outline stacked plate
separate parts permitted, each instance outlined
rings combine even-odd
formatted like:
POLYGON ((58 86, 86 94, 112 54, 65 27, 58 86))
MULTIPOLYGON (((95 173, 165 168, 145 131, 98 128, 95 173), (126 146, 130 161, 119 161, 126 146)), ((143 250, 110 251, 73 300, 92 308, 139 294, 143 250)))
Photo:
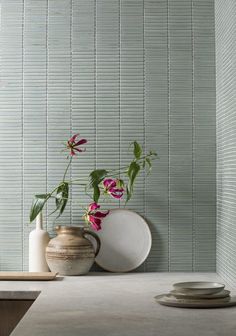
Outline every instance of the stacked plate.
POLYGON ((214 282, 208 282, 202 281, 200 282, 185 282, 177 283, 173 285, 173 290, 170 291, 170 293, 157 296, 155 298, 158 303, 162 305, 170 306, 174 307, 191 308, 217 308, 231 306, 236 305, 236 297, 230 297, 230 291, 225 289, 225 285, 220 283, 214 282))

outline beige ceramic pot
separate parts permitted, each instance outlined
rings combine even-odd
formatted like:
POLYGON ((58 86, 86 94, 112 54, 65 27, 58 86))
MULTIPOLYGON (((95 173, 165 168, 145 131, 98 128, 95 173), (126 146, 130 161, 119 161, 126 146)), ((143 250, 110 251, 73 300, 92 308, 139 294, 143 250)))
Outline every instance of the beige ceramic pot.
POLYGON ((59 226, 56 227, 57 235, 55 238, 51 239, 46 249, 46 259, 49 267, 52 272, 57 272, 62 275, 80 275, 87 274, 94 262, 95 258, 99 251, 100 247, 100 240, 96 234, 82 227, 59 226), (91 242, 84 236, 89 235, 94 237, 97 243, 96 251, 94 251, 94 248, 91 242))

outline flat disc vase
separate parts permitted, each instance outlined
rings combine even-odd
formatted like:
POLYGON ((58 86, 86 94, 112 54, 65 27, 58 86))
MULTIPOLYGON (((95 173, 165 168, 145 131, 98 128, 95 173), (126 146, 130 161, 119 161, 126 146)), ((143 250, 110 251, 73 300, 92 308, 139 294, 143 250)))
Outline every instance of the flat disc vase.
POLYGON ((87 274, 92 266, 100 248, 100 240, 97 235, 93 232, 87 229, 79 227, 61 226, 56 227, 57 236, 49 241, 48 245, 46 249, 46 259, 49 267, 52 272, 57 272, 61 275, 65 275, 69 276, 74 275, 82 275, 87 274), (95 239, 97 243, 96 252, 90 240, 85 237, 90 234, 95 239))

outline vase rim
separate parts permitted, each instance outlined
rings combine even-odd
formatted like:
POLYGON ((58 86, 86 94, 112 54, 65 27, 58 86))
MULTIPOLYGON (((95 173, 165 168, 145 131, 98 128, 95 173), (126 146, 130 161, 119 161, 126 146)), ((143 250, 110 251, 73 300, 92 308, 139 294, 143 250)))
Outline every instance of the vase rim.
POLYGON ((55 227, 55 230, 58 232, 79 232, 83 230, 84 228, 84 226, 69 226, 59 225, 55 227))

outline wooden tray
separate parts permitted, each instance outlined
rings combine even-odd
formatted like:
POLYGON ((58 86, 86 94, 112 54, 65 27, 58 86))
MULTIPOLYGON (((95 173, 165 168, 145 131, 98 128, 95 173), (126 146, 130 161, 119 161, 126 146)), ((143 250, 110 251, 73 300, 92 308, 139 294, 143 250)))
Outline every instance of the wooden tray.
POLYGON ((57 273, 49 272, 0 272, 0 281, 6 280, 23 281, 45 281, 52 280, 56 278, 57 273))

